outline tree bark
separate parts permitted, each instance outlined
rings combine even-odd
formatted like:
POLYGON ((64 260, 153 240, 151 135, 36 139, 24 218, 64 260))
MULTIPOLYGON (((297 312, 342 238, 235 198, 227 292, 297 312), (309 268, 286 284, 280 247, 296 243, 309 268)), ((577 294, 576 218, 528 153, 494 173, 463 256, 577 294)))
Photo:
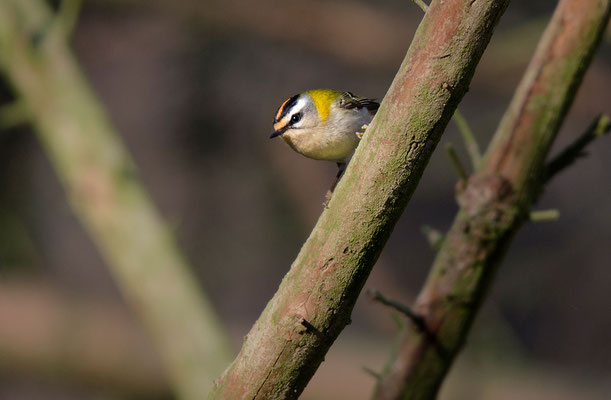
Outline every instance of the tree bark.
POLYGON ((529 66, 478 170, 470 178, 465 187, 458 190, 459 211, 440 249, 428 278, 418 297, 413 310, 421 322, 420 327, 412 326, 403 337, 398 353, 376 388, 374 398, 379 399, 434 399, 454 358, 461 348, 478 309, 492 282, 495 271, 513 237, 528 215, 546 177, 544 163, 550 147, 573 100, 584 73, 596 49, 608 20, 611 7, 609 0, 561 0, 529 66))
POLYGON ((434 2, 422 21, 403 63, 334 195, 277 291, 247 336, 239 355, 216 383, 210 399, 281 399, 298 397, 324 357, 331 344, 350 320, 351 311, 370 271, 415 188, 429 159, 457 105, 466 91, 476 66, 508 1, 504 0, 447 0, 434 2))
POLYGON ((139 180, 132 160, 88 84, 66 43, 66 27, 61 25, 61 18, 53 18, 46 2, 39 0, 0 0, 0 68, 25 106, 42 144, 65 189, 70 205, 92 237, 109 266, 127 299, 140 315, 151 332, 177 391, 183 399, 200 399, 210 388, 213 380, 229 362, 231 352, 226 337, 211 306, 199 288, 173 238, 139 180))

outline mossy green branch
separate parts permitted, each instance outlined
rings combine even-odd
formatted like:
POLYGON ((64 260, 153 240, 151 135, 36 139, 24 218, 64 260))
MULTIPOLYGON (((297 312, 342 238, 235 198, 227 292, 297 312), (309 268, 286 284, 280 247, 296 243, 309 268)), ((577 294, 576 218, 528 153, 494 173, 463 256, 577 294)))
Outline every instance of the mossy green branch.
POLYGON ((178 394, 184 399, 200 399, 211 386, 212 381, 230 361, 230 352, 226 337, 209 303, 202 294, 172 236, 139 180, 133 162, 82 73, 66 43, 65 29, 49 29, 54 20, 46 2, 41 0, 0 0, 0 69, 14 89, 36 129, 37 134, 64 187, 71 206, 89 232, 112 271, 124 294, 152 332, 178 394))
POLYGON ((609 18, 611 0, 561 0, 518 89, 477 171, 459 191, 458 198, 460 209, 437 255, 430 273, 413 309, 425 322, 427 335, 423 335, 421 327, 412 327, 406 331, 397 354, 377 386, 374 397, 378 399, 434 399, 440 386, 456 355, 462 347, 473 320, 491 284, 497 267, 516 232, 526 219, 546 177, 545 159, 600 39, 609 18))
POLYGON ((507 0, 447 0, 432 3, 419 27, 400 69, 329 203, 277 291, 245 339, 241 352, 217 382, 210 399, 290 399, 298 397, 321 362, 330 346, 349 321, 352 309, 369 273, 414 190, 428 161, 457 105, 467 90, 476 65, 489 41, 494 27, 507 5, 507 0))

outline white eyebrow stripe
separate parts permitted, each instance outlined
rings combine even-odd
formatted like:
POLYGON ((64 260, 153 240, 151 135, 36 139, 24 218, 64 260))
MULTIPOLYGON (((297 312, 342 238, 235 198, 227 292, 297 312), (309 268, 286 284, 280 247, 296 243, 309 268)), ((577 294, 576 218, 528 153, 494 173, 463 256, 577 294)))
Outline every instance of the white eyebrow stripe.
POLYGON ((298 112, 302 111, 302 109, 306 107, 307 103, 307 101, 306 99, 302 97, 296 103, 290 110, 287 114, 287 116, 291 116, 298 112))

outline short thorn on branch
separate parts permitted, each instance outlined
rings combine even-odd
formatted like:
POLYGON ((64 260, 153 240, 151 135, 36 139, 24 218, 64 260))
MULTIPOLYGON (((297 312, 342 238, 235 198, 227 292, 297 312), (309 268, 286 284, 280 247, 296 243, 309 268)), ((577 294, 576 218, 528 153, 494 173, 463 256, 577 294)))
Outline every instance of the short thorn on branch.
POLYGON ((529 215, 530 221, 535 222, 544 222, 555 221, 559 219, 560 214, 557 209, 551 209, 549 210, 545 210, 531 211, 529 215))
POLYGON ((428 225, 423 225, 421 228, 421 232, 425 237, 431 248, 436 251, 440 249, 444 239, 444 236, 439 230, 435 229, 428 225))
POLYGON ((445 148, 452 163, 455 168, 460 179, 461 183, 466 183, 468 176, 458 156, 454 147, 451 143, 446 143, 445 148))
POLYGON ((421 330, 428 333, 428 330, 425 323, 424 318, 413 311, 408 307, 396 301, 389 299, 382 295, 380 291, 373 289, 369 289, 367 292, 371 299, 394 309, 404 315, 410 320, 421 330))
POLYGON ((551 160, 546 166, 543 178, 543 183, 547 183, 557 174, 571 165, 579 158, 585 155, 584 149, 589 143, 611 131, 611 121, 607 115, 598 115, 593 121, 583 134, 578 138, 563 151, 551 160))
POLYGON ((363 366, 362 369, 363 371, 377 380, 380 380, 382 377, 383 376, 379 373, 370 368, 363 366))
POLYGON ((315 335, 316 336, 321 337, 324 335, 317 328, 304 318, 300 318, 300 323, 304 328, 305 326, 305 331, 300 333, 311 333, 315 335))
POLYGON ((430 331, 423 316, 416 313, 406 306, 396 301, 387 298, 377 290, 369 289, 367 292, 371 299, 394 309, 407 317, 435 348, 439 355, 443 358, 448 358, 448 352, 439 342, 434 333, 430 331))

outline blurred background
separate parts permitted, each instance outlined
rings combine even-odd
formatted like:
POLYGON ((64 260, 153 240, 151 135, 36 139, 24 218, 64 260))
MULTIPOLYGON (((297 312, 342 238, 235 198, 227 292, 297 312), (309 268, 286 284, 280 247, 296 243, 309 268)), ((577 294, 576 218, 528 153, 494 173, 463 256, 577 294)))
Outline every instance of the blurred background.
MULTIPOLYGON (((305 159, 279 140, 268 140, 274 111, 286 98, 310 88, 329 87, 381 100, 390 84, 423 14, 412 1, 288 1, 86 0, 73 40, 74 52, 136 162, 143 181, 170 226, 229 333, 236 352, 249 329, 275 291, 320 214, 325 193, 336 172, 335 164, 305 159)), ((123 299, 100 254, 66 202, 63 190, 41 146, 29 126, 0 131, 0 399, 172 399, 155 347, 123 299)), ((441 399, 610 399, 611 391, 611 138, 603 138, 590 146, 587 156, 550 183, 536 208, 559 208, 559 221, 524 225, 511 247, 465 348, 442 390, 441 399)), ((443 143, 453 142, 467 162, 457 129, 451 123, 365 287, 378 289, 387 296, 409 304, 416 296, 435 254, 420 231, 423 224, 446 230, 457 209, 453 195, 457 176, 443 150, 443 143)), ((511 3, 481 61, 460 108, 485 148, 526 66, 556 2, 515 0, 511 3)), ((306 399, 368 399, 375 381, 363 368, 380 371, 400 330, 391 311, 362 295, 355 308, 352 322, 341 335, 301 398, 306 399)), ((575 139, 599 112, 611 113, 611 36, 610 29, 586 77, 552 153, 575 139)), ((14 97, 6 81, 1 82, 0 97, 3 103, 14 97)))

